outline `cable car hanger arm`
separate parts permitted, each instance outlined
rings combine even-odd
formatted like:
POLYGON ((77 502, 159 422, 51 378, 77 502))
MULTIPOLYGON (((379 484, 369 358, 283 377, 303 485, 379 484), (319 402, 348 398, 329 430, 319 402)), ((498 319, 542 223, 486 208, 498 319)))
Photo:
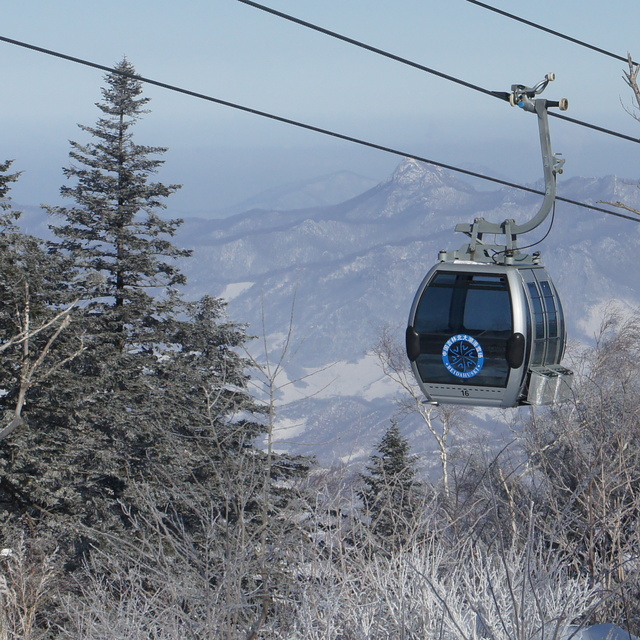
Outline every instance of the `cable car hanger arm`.
POLYGON ((538 212, 533 218, 526 222, 518 224, 513 220, 506 220, 501 223, 493 223, 479 217, 471 224, 465 223, 456 225, 455 230, 467 234, 471 239, 471 244, 462 252, 469 255, 465 257, 478 258, 475 254, 477 248, 483 246, 482 237, 484 233, 503 235, 507 238, 503 248, 508 255, 517 250, 517 236, 529 232, 541 225, 552 210, 556 195, 556 175, 562 173, 564 159, 554 154, 552 150, 547 112, 549 108, 558 108, 563 111, 568 108, 568 100, 552 101, 536 98, 556 76, 552 73, 548 73, 544 80, 531 88, 521 85, 512 85, 508 100, 512 106, 518 106, 537 115, 545 184, 544 199, 538 212))

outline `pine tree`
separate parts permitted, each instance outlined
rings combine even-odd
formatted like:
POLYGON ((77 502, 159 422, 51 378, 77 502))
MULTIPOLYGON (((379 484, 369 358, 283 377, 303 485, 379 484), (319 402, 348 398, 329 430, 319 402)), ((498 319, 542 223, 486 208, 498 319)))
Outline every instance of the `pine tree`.
MULTIPOLYGON (((67 336, 62 336, 72 320, 73 303, 65 307, 63 303, 67 297, 59 284, 67 277, 67 262, 60 257, 49 253, 44 242, 22 231, 18 225, 21 212, 15 211, 8 196, 11 183, 18 179, 20 173, 8 174, 12 161, 0 163, 0 253, 0 377, 3 392, 0 398, 0 405, 5 411, 4 421, 0 419, 0 441, 23 423, 22 410, 32 395, 32 389, 64 361, 71 359, 75 353, 59 348, 67 336)), ((74 347, 76 355, 81 348, 77 342, 74 347)), ((67 349, 73 342, 66 340, 67 349)))
POLYGON ((205 295, 200 301, 183 304, 181 317, 174 320, 166 338, 172 350, 159 357, 147 374, 148 390, 146 421, 153 434, 153 448, 141 461, 143 465, 152 465, 165 480, 152 489, 156 496, 156 504, 172 504, 173 511, 181 501, 181 486, 188 485, 192 503, 199 490, 202 499, 215 510, 217 502, 225 502, 225 496, 219 495, 221 467, 230 459, 247 455, 255 456, 254 441, 265 429, 253 419, 257 409, 247 390, 248 380, 247 363, 236 351, 247 339, 243 327, 225 318, 225 303, 220 299, 205 295))
POLYGON ((149 180, 162 161, 155 157, 166 149, 135 144, 132 127, 146 111, 141 84, 132 65, 124 59, 107 77, 102 102, 97 105, 102 113, 95 127, 79 127, 95 139, 87 144, 71 142, 71 164, 64 172, 73 183, 61 189, 63 195, 75 201, 72 207, 48 207, 49 213, 59 221, 53 228, 58 240, 50 244, 49 255, 72 265, 71 273, 58 273, 57 288, 70 301, 80 298, 78 319, 59 345, 67 349, 81 341, 83 350, 32 391, 26 414, 29 426, 0 444, 0 462, 5 500, 4 514, 45 521, 69 557, 79 559, 96 531, 127 535, 142 488, 160 507, 173 504, 183 482, 202 488, 203 497, 213 491, 211 466, 218 458, 244 451, 261 428, 249 419, 254 406, 246 388, 245 363, 232 350, 246 339, 244 328, 224 319, 223 304, 213 298, 186 304, 178 289, 185 281, 175 261, 189 254, 170 242, 181 221, 162 219, 156 211, 165 207, 164 199, 178 188, 149 180), (161 474, 171 473, 171 488, 163 485, 161 474))
POLYGON ((410 446, 406 438, 403 438, 396 423, 392 423, 377 446, 376 451, 370 458, 370 462, 366 469, 367 473, 360 476, 365 486, 359 493, 365 515, 369 517, 373 533, 394 545, 403 543, 418 514, 419 494, 420 483, 416 479, 417 456, 410 454, 410 446))
MULTIPOLYGON (((142 96, 142 84, 135 76, 135 68, 125 59, 107 76, 98 107, 102 114, 94 127, 80 125, 80 129, 94 138, 88 143, 71 142, 71 164, 63 171, 72 184, 61 187, 61 194, 75 202, 72 207, 47 207, 51 217, 62 222, 51 227, 57 238, 51 249, 71 259, 75 271, 71 292, 82 299, 84 313, 82 324, 86 346, 84 353, 59 375, 41 418, 71 431, 65 452, 69 468, 80 467, 82 482, 72 482, 80 491, 72 497, 86 504, 87 524, 95 527, 116 514, 116 521, 122 516, 113 503, 126 497, 127 485, 145 473, 171 412, 166 403, 158 404, 159 393, 154 391, 158 362, 176 351, 170 339, 183 303, 176 288, 186 282, 175 261, 190 254, 175 247, 171 240, 182 221, 162 219, 157 211, 167 208, 164 200, 178 189, 178 185, 166 185, 151 179, 163 162, 165 148, 140 145, 134 139, 133 128, 145 112, 149 99, 142 96), (164 417, 159 427, 153 418, 160 413, 164 417)), ((68 477, 64 469, 59 476, 68 477)))
POLYGON ((0 216, 0 386, 2 390, 0 397, 0 522, 6 519, 8 513, 24 510, 26 502, 22 482, 12 482, 9 467, 24 455, 33 455, 33 451, 20 445, 30 425, 25 423, 25 412, 58 368, 73 359, 82 349, 82 343, 72 337, 74 304, 67 304, 68 296, 63 283, 68 280, 68 263, 64 258, 48 252, 44 242, 21 231, 17 223, 21 214, 13 209, 8 195, 11 184, 19 178, 19 173, 8 174, 12 161, 0 163, 0 208, 3 212, 0 216))
POLYGON ((78 274, 76 289, 83 287, 94 316, 99 316, 104 339, 123 351, 135 344, 144 347, 144 337, 149 336, 154 342, 157 325, 156 314, 166 313, 171 301, 154 296, 154 292, 172 290, 186 281, 174 262, 176 258, 187 256, 190 252, 178 249, 169 241, 183 221, 162 219, 156 211, 166 207, 164 200, 178 189, 179 185, 168 185, 148 180, 164 162, 155 156, 165 153, 167 148, 140 145, 134 142, 132 128, 146 111, 144 107, 150 99, 141 96, 143 83, 136 79, 134 67, 125 59, 106 77, 107 87, 102 90, 104 102, 96 104, 103 114, 94 127, 80 125, 81 129, 98 140, 84 145, 72 140, 70 156, 74 162, 64 170, 66 177, 76 181, 74 185, 61 187, 61 195, 75 200, 75 207, 48 207, 50 214, 63 219, 63 224, 51 227, 60 240, 57 248, 72 255, 78 274))
POLYGON ((11 210, 11 206, 9 201, 8 195, 11 183, 17 181, 20 175, 20 172, 11 174, 7 173, 12 165, 14 160, 8 160, 0 163, 0 208, 5 211, 11 210))

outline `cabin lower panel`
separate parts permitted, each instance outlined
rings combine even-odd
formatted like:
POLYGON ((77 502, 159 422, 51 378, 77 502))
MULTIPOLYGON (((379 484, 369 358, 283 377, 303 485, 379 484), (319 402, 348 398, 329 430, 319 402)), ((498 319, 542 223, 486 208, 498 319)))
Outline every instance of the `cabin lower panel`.
POLYGON ((427 383, 422 382, 420 385, 423 392, 431 402, 446 404, 451 404, 503 408, 515 406, 518 402, 518 393, 508 388, 500 388, 454 385, 427 383))

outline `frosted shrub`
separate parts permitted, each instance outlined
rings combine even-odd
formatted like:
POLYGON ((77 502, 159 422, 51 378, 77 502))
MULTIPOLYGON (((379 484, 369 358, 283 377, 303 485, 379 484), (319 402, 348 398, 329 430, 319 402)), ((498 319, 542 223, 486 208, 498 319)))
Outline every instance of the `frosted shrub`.
POLYGON ((49 553, 39 550, 29 548, 23 536, 10 547, 4 548, 0 551, 0 640, 35 640, 45 637, 52 622, 50 615, 50 606, 55 596, 55 587, 59 577, 59 573, 56 564, 57 556, 55 552, 49 553))
POLYGON ((563 637, 569 626, 587 612, 595 600, 595 594, 584 581, 568 577, 547 553, 527 551, 506 551, 497 553, 470 548, 455 554, 447 554, 438 545, 352 563, 346 574, 335 573, 333 583, 311 587, 303 599, 296 619, 296 633, 289 638, 348 638, 352 640, 372 640, 396 638, 424 638, 446 640, 474 640, 484 638, 495 640, 555 640, 563 637))

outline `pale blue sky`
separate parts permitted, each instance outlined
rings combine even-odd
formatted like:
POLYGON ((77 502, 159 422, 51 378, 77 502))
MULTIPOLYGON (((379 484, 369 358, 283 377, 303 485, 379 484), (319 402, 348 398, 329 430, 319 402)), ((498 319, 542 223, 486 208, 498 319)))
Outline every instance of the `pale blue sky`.
MULTIPOLYGON (((454 165, 473 166, 513 181, 534 181, 541 177, 536 124, 534 117, 499 101, 279 19, 233 0, 110 0, 21 0, 3 8, 1 35, 111 66, 126 55, 141 75, 454 165)), ((624 112, 621 100, 630 105, 631 96, 622 79, 623 63, 534 30, 462 0, 264 0, 269 6, 491 90, 508 91, 512 83, 534 84, 551 70, 558 76, 544 97, 570 99, 570 116, 640 137, 640 125, 624 112)), ((396 157, 147 85, 151 111, 138 126, 138 142, 169 147, 161 179, 185 185, 169 202, 171 211, 184 216, 229 206, 264 189, 344 169, 382 180, 400 161, 396 157)), ((91 125, 97 119, 103 72, 2 43, 3 126, 0 131, 0 158, 15 158, 15 168, 26 172, 12 195, 21 204, 56 203, 69 148, 68 140, 87 140, 76 123, 91 125)), ((625 56, 628 50, 639 59, 638 0, 538 0, 530 3, 494 0, 490 4, 625 56)), ((640 146, 555 120, 551 121, 553 146, 566 157, 564 180, 576 175, 639 178, 640 146)))

